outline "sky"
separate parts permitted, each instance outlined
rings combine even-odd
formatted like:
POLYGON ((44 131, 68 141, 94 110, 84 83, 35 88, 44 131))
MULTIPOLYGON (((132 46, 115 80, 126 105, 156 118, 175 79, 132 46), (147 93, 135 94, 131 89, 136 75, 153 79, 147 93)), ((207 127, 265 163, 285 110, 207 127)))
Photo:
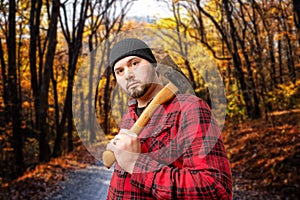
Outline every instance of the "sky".
POLYGON ((153 0, 137 0, 136 2, 135 0, 131 8, 127 14, 127 16, 147 16, 166 17, 172 15, 171 11, 169 11, 165 3, 161 1, 153 0))

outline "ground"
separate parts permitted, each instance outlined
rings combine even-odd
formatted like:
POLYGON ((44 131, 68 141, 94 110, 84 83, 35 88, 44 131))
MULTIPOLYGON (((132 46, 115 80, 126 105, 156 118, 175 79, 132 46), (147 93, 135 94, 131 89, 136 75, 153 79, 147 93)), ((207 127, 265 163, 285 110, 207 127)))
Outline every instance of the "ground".
MULTIPOLYGON (((300 170, 299 166, 300 156, 300 140, 299 136, 300 124, 300 110, 290 110, 292 111, 276 112, 269 115, 269 119, 249 120, 245 122, 236 124, 227 120, 222 132, 224 141, 231 164, 233 177, 233 200, 246 199, 297 199, 300 195, 300 170)), ((111 174, 110 170, 105 169, 100 162, 94 159, 86 150, 83 146, 79 146, 75 151, 60 158, 53 159, 48 163, 40 164, 33 169, 29 169, 24 175, 17 180, 7 183, 1 183, 0 192, 0 199, 30 199, 67 200, 82 199, 86 200, 99 199, 105 199, 111 174)))
POLYGON ((300 170, 299 166, 300 160, 300 140, 299 136, 300 130, 300 110, 292 110, 288 111, 276 112, 270 114, 267 123, 265 119, 249 120, 247 122, 235 125, 232 123, 226 125, 223 134, 224 141, 226 145, 232 168, 234 185, 236 191, 251 191, 262 192, 267 195, 267 199, 298 199, 300 196, 300 170))

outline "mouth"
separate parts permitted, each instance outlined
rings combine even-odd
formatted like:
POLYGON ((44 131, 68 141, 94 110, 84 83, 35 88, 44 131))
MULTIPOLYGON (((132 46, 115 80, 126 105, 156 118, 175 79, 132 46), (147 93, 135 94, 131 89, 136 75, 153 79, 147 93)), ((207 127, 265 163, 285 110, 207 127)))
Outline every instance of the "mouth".
POLYGON ((137 82, 131 82, 127 84, 127 89, 129 89, 135 87, 140 83, 137 82))

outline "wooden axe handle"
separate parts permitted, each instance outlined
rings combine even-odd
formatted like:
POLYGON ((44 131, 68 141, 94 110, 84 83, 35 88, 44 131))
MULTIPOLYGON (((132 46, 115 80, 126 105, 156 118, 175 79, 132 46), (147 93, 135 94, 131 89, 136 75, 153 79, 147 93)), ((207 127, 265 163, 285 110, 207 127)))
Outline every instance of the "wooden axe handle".
MULTIPOLYGON (((174 97, 178 91, 178 89, 175 85, 170 82, 162 89, 159 92, 150 103, 142 113, 141 115, 131 128, 130 131, 134 132, 138 136, 142 130, 146 125, 157 108, 162 104, 168 101, 174 97)), ((104 165, 109 169, 115 161, 115 157, 113 152, 108 150, 107 150, 105 151, 104 151, 102 156, 104 165)))

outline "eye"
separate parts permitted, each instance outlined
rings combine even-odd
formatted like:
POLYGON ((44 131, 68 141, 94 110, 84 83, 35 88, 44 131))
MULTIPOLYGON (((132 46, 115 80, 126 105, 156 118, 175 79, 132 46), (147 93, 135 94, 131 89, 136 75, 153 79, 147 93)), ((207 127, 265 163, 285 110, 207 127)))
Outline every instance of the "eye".
POLYGON ((124 71, 124 69, 120 68, 119 68, 115 70, 115 74, 121 76, 123 75, 124 71))
POLYGON ((131 67, 136 68, 140 62, 138 59, 134 59, 131 63, 131 67))

